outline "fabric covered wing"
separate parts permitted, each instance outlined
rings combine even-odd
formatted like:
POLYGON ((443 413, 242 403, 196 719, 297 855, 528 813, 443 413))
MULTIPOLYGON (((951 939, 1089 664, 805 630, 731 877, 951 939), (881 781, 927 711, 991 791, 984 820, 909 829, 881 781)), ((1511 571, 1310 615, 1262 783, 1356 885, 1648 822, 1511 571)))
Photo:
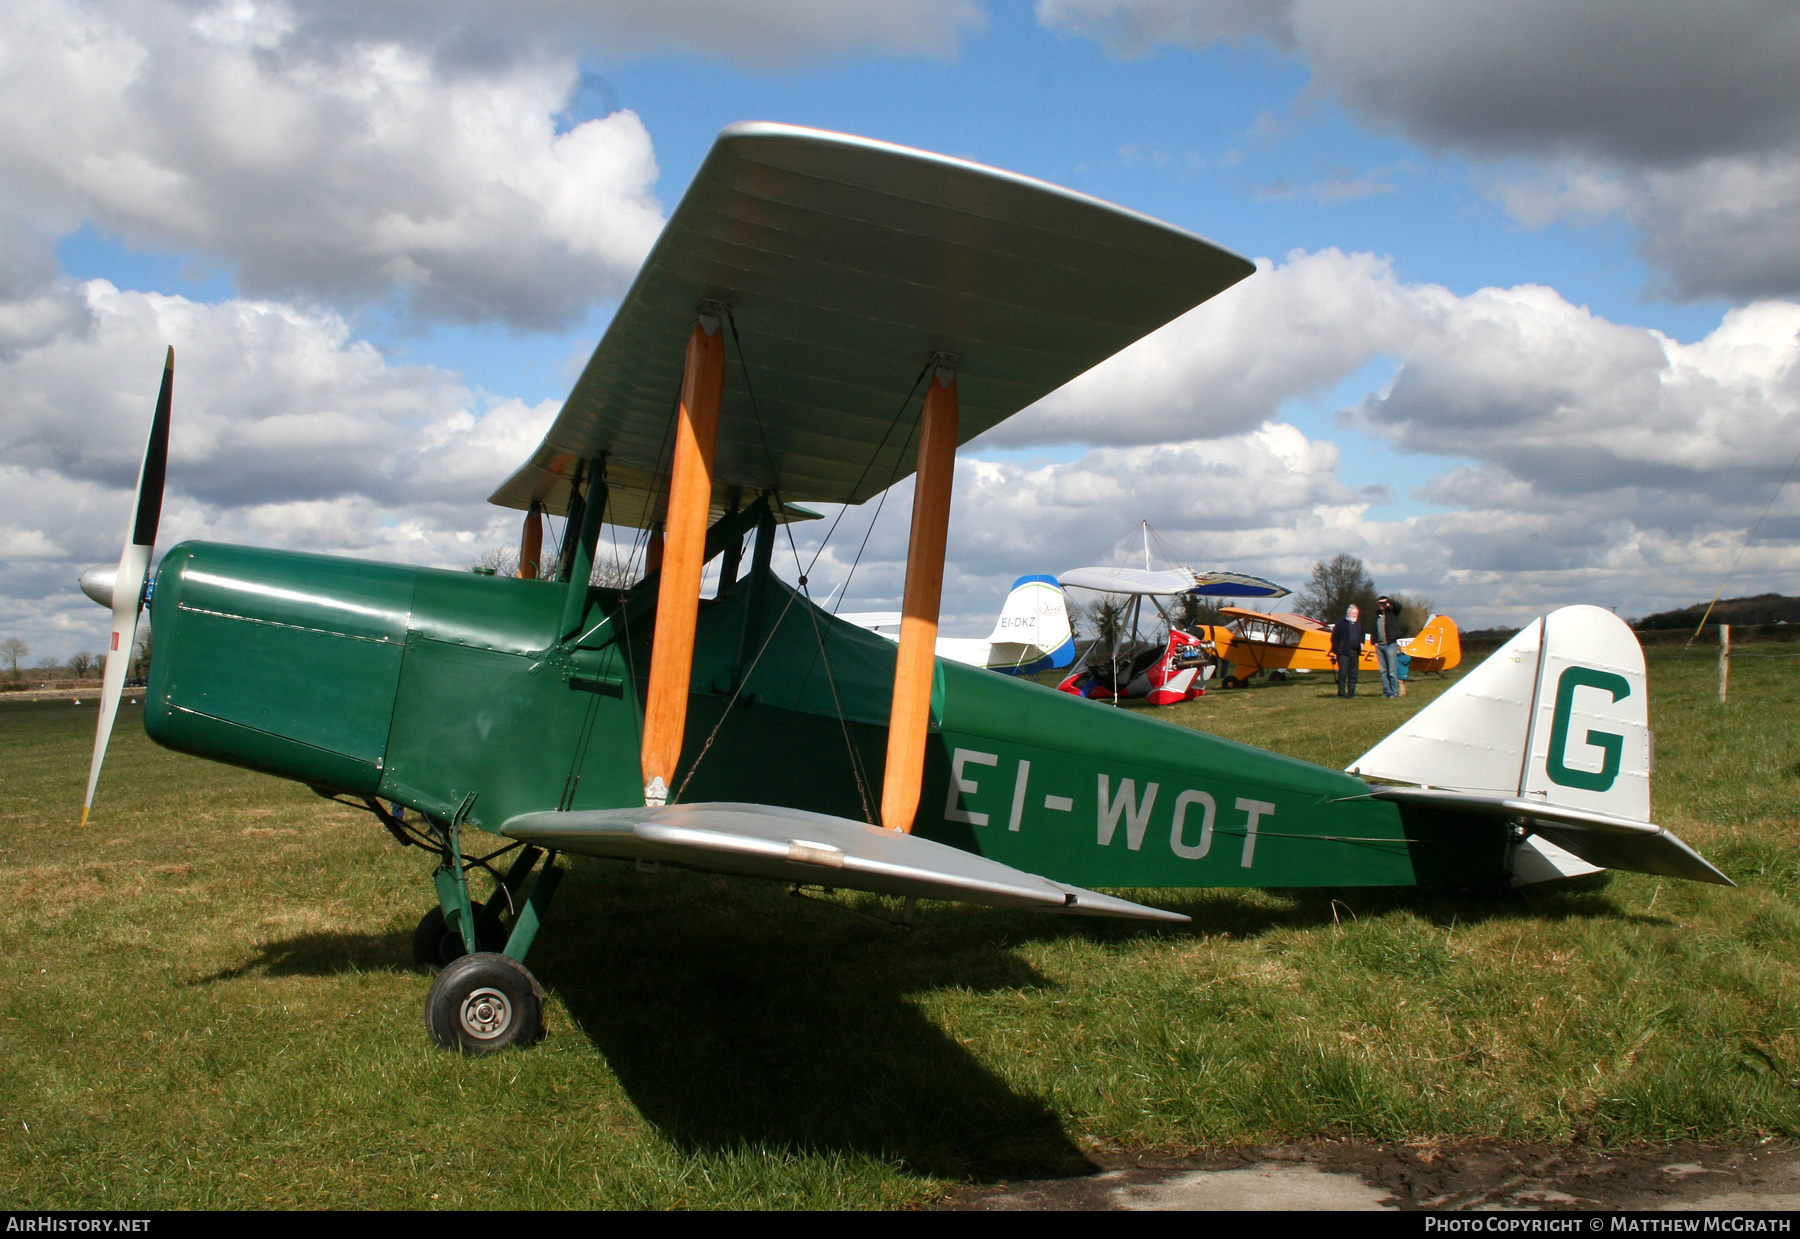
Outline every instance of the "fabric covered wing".
POLYGON ((701 301, 728 305, 737 336, 726 340, 727 362, 715 471, 721 500, 729 487, 773 488, 794 501, 860 502, 911 473, 915 448, 900 407, 933 351, 959 355, 959 441, 966 441, 1254 271, 1248 261, 1185 231, 1078 193, 968 162, 845 135, 756 122, 722 132, 647 259, 574 390, 534 456, 490 497, 495 504, 523 509, 535 499, 562 514, 576 460, 607 453, 614 523, 641 525, 653 510, 688 337, 701 301))
POLYGON ((1188 917, 1051 881, 943 844, 823 814, 773 806, 723 802, 595 811, 530 813, 508 820, 501 833, 541 847, 607 858, 662 861, 706 871, 873 892, 1074 914, 1186 922, 1188 917))
POLYGON ((1196 574, 1185 568, 1154 570, 1125 567, 1096 566, 1073 569, 1059 574, 1058 579, 1062 586, 1132 595, 1177 595, 1191 591, 1197 583, 1196 574))
POLYGON ((1287 597, 1291 592, 1286 588, 1268 580, 1246 574, 1218 570, 1196 573, 1197 585, 1189 592, 1208 597, 1233 597, 1274 598, 1287 597))
POLYGON ((1301 632, 1330 632, 1330 626, 1310 617, 1296 613, 1266 612, 1237 607, 1223 606, 1218 609, 1220 615, 1229 620, 1238 619, 1271 624, 1301 632))

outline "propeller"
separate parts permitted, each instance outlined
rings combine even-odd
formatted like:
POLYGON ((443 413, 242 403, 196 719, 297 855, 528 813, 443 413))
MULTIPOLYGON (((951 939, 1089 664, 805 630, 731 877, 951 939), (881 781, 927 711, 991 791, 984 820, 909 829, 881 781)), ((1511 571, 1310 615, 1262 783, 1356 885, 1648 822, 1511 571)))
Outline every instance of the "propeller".
POLYGON ((106 653, 98 724, 80 823, 85 827, 115 720, 132 654, 145 583, 160 518, 166 470, 173 376, 173 346, 168 349, 160 390, 138 480, 133 516, 116 571, 108 583, 104 569, 83 574, 83 590, 98 601, 104 592, 113 612, 110 643, 106 653))

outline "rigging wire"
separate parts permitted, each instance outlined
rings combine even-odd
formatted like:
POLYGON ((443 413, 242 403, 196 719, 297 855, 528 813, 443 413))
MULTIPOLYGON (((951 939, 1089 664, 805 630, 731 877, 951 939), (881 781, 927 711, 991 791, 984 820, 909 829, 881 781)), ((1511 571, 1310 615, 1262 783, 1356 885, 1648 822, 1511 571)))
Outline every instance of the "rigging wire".
MULTIPOLYGON (((848 597, 849 587, 872 534, 873 529, 883 510, 887 496, 898 477, 907 459, 906 449, 911 444, 914 432, 920 428, 916 421, 904 438, 890 474, 890 480, 882 489, 875 510, 844 580, 835 592, 842 591, 838 596, 838 601, 831 611, 834 616, 841 610, 843 599, 848 597)), ((893 430, 899 423, 924 378, 932 367, 929 359, 921 369, 908 393, 901 403, 870 460, 859 477, 853 492, 859 490, 878 456, 884 448, 893 430)), ((807 575, 811 575, 811 565, 816 564, 837 525, 836 520, 826 534, 807 569, 807 575)), ((810 679, 813 669, 810 665, 802 681, 803 686, 810 679)), ((816 653, 823 656, 825 647, 821 636, 816 653)), ((828 680, 833 675, 827 655, 825 657, 828 680)), ((839 521, 847 510, 847 505, 840 508, 838 516, 839 521)))
MULTIPOLYGON (((552 523, 548 512, 544 514, 545 523, 549 529, 555 556, 554 562, 558 565, 558 575, 560 575, 560 568, 562 552, 562 546, 564 539, 552 523)), ((564 518, 564 525, 568 524, 566 513, 564 518)))
MULTIPOLYGON (((907 457, 907 450, 913 440, 913 436, 920 424, 916 422, 903 441, 888 483, 881 491, 873 514, 845 578, 837 607, 833 612, 834 616, 840 610, 844 599, 849 596, 849 587, 884 507, 885 501, 897 480, 907 457)), ((917 390, 919 384, 931 365, 928 360, 926 368, 921 371, 895 419, 896 423, 917 390)), ((885 434, 881 444, 885 446, 886 438, 885 434)))
POLYGON ((797 592, 790 592, 788 601, 773 625, 769 629, 750 666, 740 678, 738 684, 695 758, 682 782, 668 802, 678 803, 698 768, 711 749, 726 719, 742 694, 792 606, 799 596, 797 592))
MULTIPOLYGON (((933 365, 929 357, 921 368, 907 394, 901 402, 877 446, 869 458, 850 493, 858 493, 880 455, 933 365)), ((897 479, 906 459, 906 449, 919 425, 915 422, 903 441, 890 474, 890 483, 883 489, 877 508, 877 516, 888 492, 897 479)), ((806 569, 809 576, 851 504, 844 504, 820 543, 806 569)), ((865 547, 869 536, 866 531, 863 543, 865 547)), ((873 529, 873 519, 869 528, 873 529)))
MULTIPOLYGON (((782 522, 782 527, 790 546, 798 580, 799 594, 790 596, 790 608, 794 598, 804 594, 808 603, 807 614, 813 628, 816 648, 825 668, 828 685, 847 751, 853 777, 866 820, 873 825, 875 820, 867 785, 867 775, 857 749, 850 734, 841 696, 823 633, 818 626, 817 607, 811 602, 806 565, 802 564, 791 522, 782 522)), ((768 466, 770 479, 774 479, 778 473, 766 428, 755 393, 739 331, 731 308, 722 307, 726 321, 730 328, 739 368, 768 466)), ((738 695, 734 693, 725 713, 720 718, 702 751, 702 757, 708 749, 738 695)), ((769 495, 777 512, 785 514, 786 506, 777 490, 771 489, 769 495)), ((682 785, 686 786, 699 762, 698 756, 682 785)), ((770 641, 781 622, 779 618, 770 633, 770 641)), ((836 527, 836 520, 826 535, 827 540, 836 527)), ((819 552, 814 555, 814 564, 823 550, 823 540, 819 552)), ((866 465, 864 471, 864 478, 870 466, 866 465)), ((783 608, 783 619, 788 608, 783 608)))
MULTIPOLYGON (((852 740, 824 635, 819 626, 816 607, 809 607, 807 614, 814 630, 816 652, 825 669, 828 684, 843 733, 866 820, 873 826, 876 822, 867 786, 872 781, 852 740)), ((875 451, 865 464, 852 493, 861 487, 892 433, 893 429, 897 426, 932 366, 932 359, 927 359, 897 410, 875 451)), ((842 587, 847 597, 848 586, 885 501, 886 495, 905 463, 905 446, 911 442, 913 432, 910 428, 896 457, 888 486, 883 491, 856 557, 842 587)), ((807 568, 808 575, 821 556, 837 526, 847 509, 848 505, 841 507, 837 517, 821 542, 807 568)), ((786 530, 797 569, 799 566, 799 555, 790 524, 786 530)), ((807 573, 799 576, 799 583, 811 603, 807 573)), ((739 354, 742 361, 741 341, 738 341, 739 354)), ((752 407, 756 407, 752 392, 752 407)), ((810 680, 810 667, 806 676, 810 680)))

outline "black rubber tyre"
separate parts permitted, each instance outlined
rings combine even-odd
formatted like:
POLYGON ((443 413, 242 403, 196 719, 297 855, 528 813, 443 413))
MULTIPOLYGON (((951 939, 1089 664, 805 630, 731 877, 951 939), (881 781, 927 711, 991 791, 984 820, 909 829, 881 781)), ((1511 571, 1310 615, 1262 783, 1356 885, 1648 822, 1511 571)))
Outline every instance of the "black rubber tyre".
POLYGON ((1278 671, 1269 673, 1271 682, 1286 682, 1288 678, 1287 673, 1278 671))
POLYGON ((1227 675, 1221 682, 1221 687, 1227 689, 1241 687, 1243 682, 1235 677, 1227 675))
POLYGON ((426 1026, 433 1041, 442 1048, 470 1054, 492 1053, 510 1046, 527 1047, 543 1037, 543 995, 531 973, 524 966, 503 955, 485 952, 459 958, 446 965, 432 984, 426 1002, 426 1026))
MULTIPOLYGON (((415 964, 426 972, 435 973, 456 959, 463 957, 466 953, 461 935, 448 930, 441 907, 434 906, 424 914, 414 931, 412 947, 415 964)), ((477 909, 477 946, 483 951, 496 953, 504 949, 506 938, 504 929, 481 916, 477 909)))

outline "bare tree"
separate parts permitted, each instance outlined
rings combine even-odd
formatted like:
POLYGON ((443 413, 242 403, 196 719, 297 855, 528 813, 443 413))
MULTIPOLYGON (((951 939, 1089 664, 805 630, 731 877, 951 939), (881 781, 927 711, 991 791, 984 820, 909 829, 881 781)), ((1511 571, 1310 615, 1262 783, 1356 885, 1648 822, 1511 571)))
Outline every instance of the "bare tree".
POLYGON ((1218 604, 1211 599, 1190 593, 1178 595, 1169 614, 1176 626, 1196 636, 1200 628, 1219 625, 1223 622, 1218 610, 1218 604))
POLYGON ((19 679, 19 662, 30 654, 30 648, 27 643, 17 637, 9 637, 0 641, 0 660, 9 661, 14 680, 19 679))
POLYGON ((1372 620, 1376 596, 1375 586, 1361 558, 1341 552, 1330 560, 1316 563, 1308 581, 1298 594, 1297 602, 1301 612, 1329 625, 1342 618, 1350 605, 1359 606, 1365 629, 1372 620))
POLYGON ((67 665, 70 672, 77 680, 85 678, 86 674, 97 665, 98 661, 95 656, 87 652, 77 651, 68 658, 67 665))
POLYGON ((596 557, 590 577, 590 585, 613 589, 628 589, 634 584, 637 578, 630 565, 614 556, 596 557))
POLYGON ((517 576, 518 566, 517 550, 505 547, 495 547, 482 552, 471 565, 471 571, 484 574, 512 577, 517 576))
MULTIPOLYGON (((149 667, 152 659, 153 637, 151 629, 146 625, 136 640, 134 657, 130 672, 135 677, 147 677, 149 667)), ((100 665, 96 659, 95 666, 100 665)))
POLYGON ((1072 618, 1077 629, 1088 631, 1095 641, 1088 662, 1102 661, 1113 658, 1125 634, 1130 605, 1128 597, 1111 594, 1098 594, 1072 608, 1072 618))
POLYGON ((1436 613, 1436 605, 1433 599, 1424 595, 1400 592, 1390 594, 1391 599, 1401 610, 1401 631, 1408 635, 1416 635, 1421 631, 1429 617, 1436 613))
MULTIPOLYGON (((628 589, 638 580, 638 575, 627 562, 605 552, 604 547, 593 562, 590 578, 590 585, 613 589, 628 589)), ((479 574, 512 577, 518 576, 518 557, 516 550, 503 547, 487 549, 471 563, 470 570, 479 574)), ((547 568, 544 579, 554 580, 559 576, 560 560, 547 556, 547 568)))

